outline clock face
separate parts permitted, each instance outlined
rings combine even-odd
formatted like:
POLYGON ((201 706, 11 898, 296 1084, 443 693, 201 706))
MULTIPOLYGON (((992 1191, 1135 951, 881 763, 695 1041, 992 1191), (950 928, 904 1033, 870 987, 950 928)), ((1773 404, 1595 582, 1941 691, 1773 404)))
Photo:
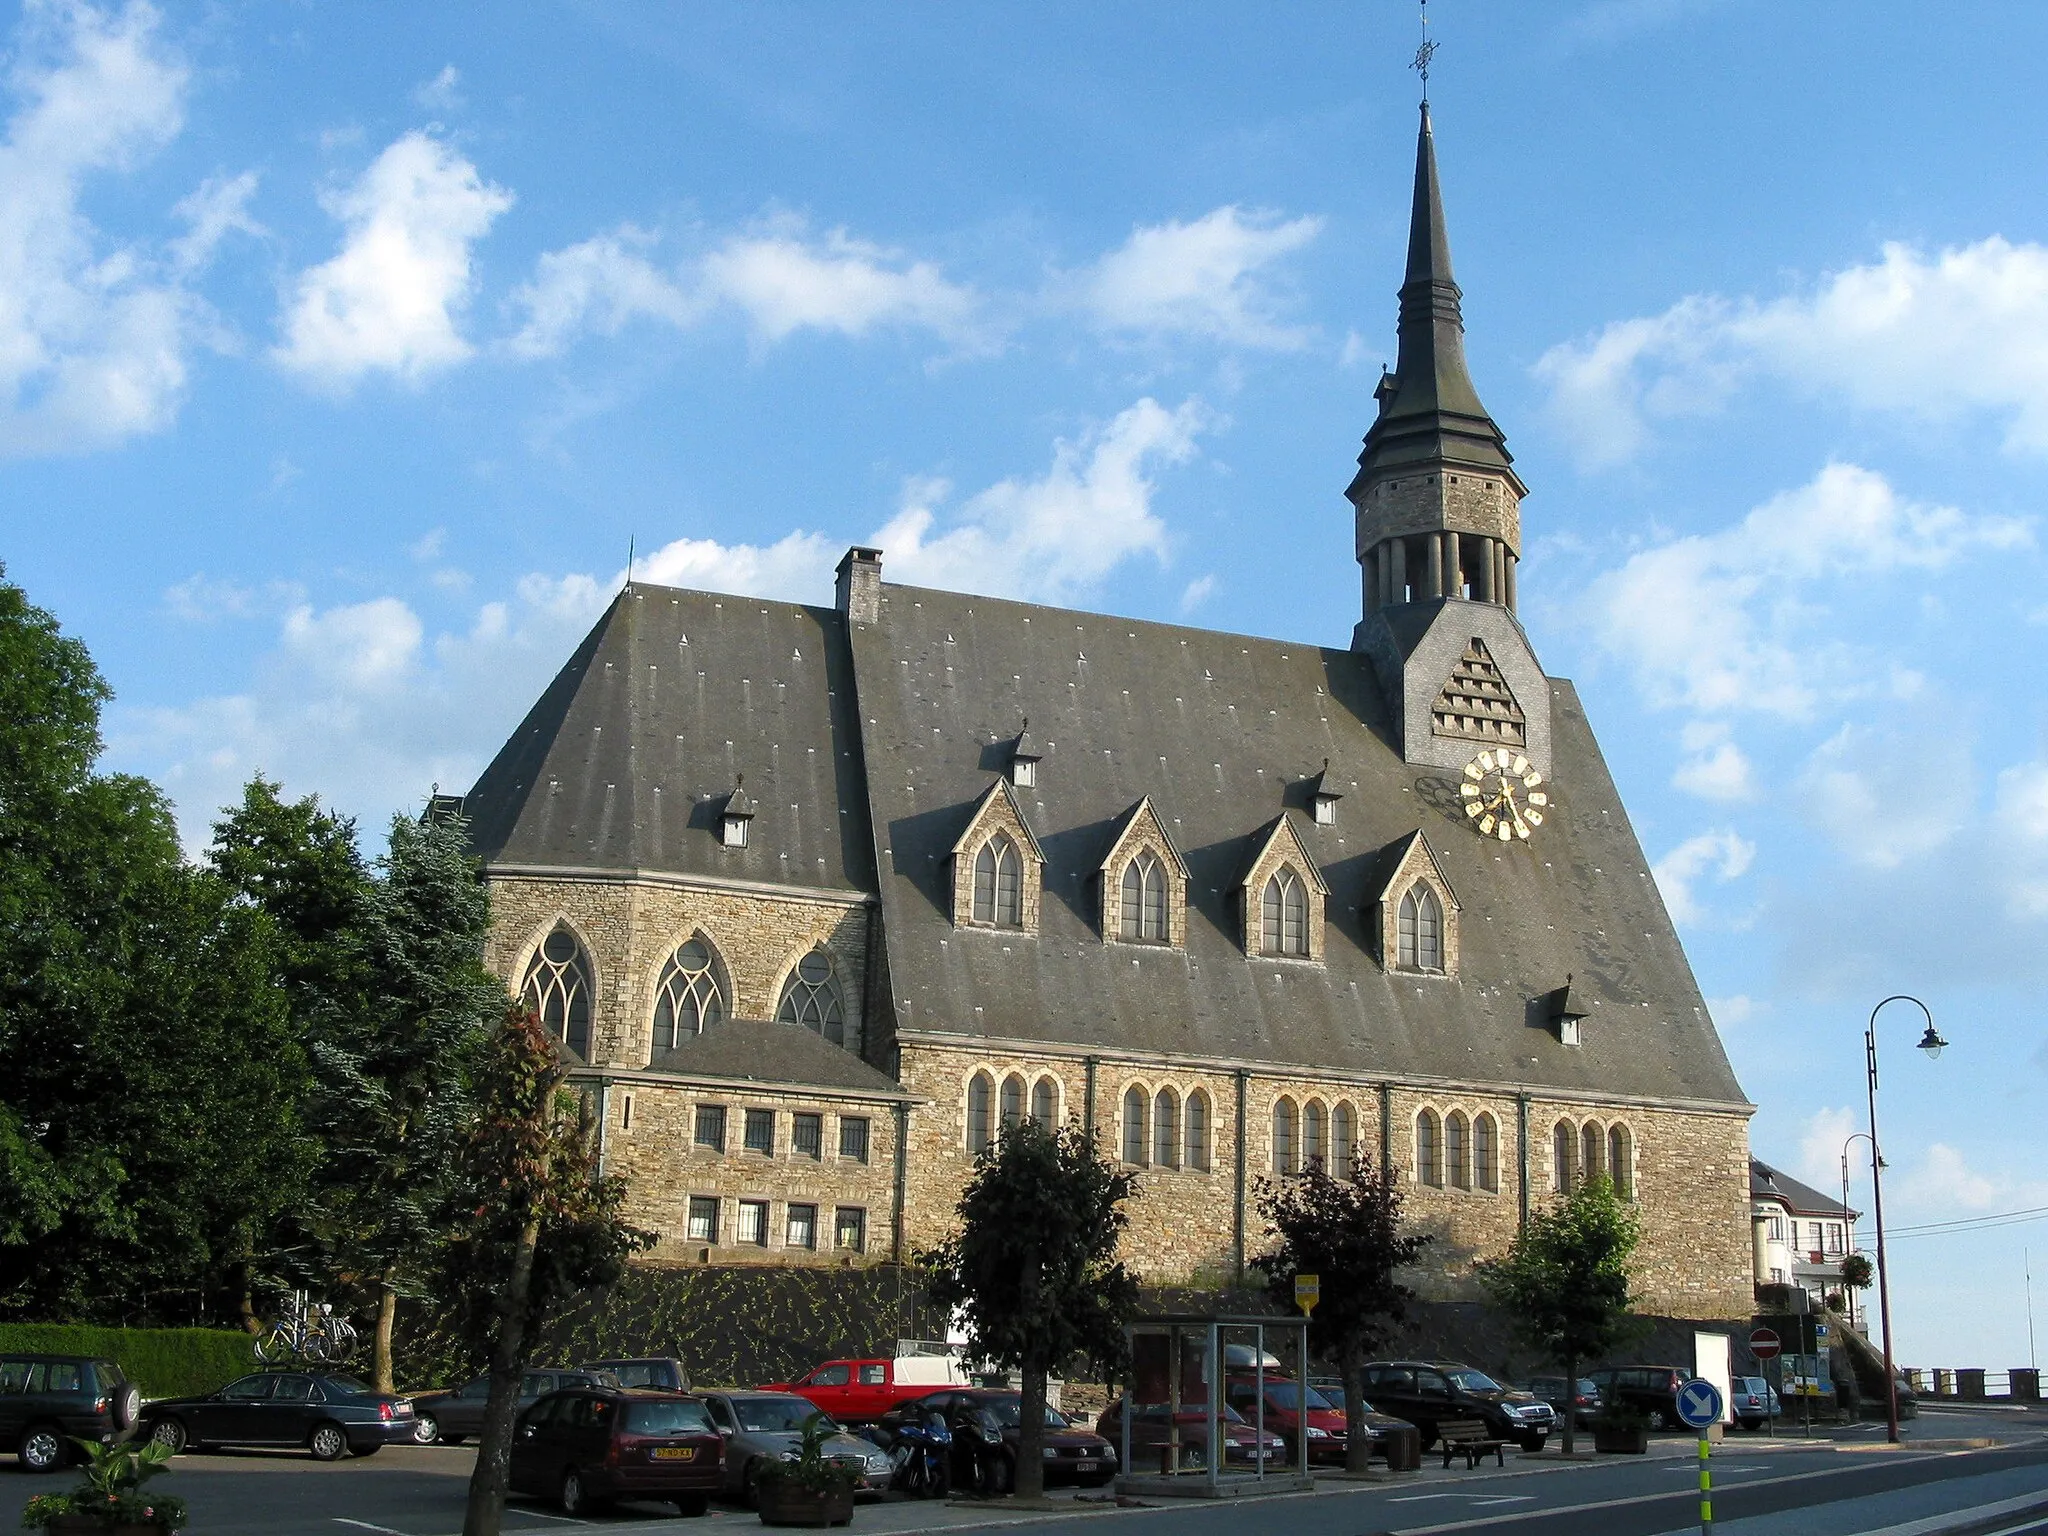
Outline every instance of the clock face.
POLYGON ((1543 822, 1549 799, 1541 776, 1524 756, 1505 748, 1482 752, 1464 768, 1459 791, 1466 815, 1482 836, 1494 837, 1503 842, 1526 838, 1543 822))

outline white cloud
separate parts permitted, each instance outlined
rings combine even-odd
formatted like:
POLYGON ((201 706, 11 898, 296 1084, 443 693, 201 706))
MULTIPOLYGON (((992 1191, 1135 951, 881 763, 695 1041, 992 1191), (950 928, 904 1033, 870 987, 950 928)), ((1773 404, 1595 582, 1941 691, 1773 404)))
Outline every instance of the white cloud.
POLYGON ((834 567, 845 546, 822 534, 796 530, 769 546, 723 545, 708 539, 678 539, 633 562, 635 579, 652 583, 816 603, 830 589, 834 567))
POLYGON ((170 587, 164 593, 165 606, 174 617, 189 623, 210 623, 229 618, 250 618, 304 601, 302 592, 296 583, 273 581, 261 587, 249 586, 224 578, 211 578, 201 571, 170 587))
POLYGON ((2009 549, 2031 542, 2030 528, 2010 518, 1970 518, 1954 507, 1914 502, 1900 496, 1881 475, 1854 465, 1830 463, 1807 485, 1777 495, 1719 533, 1686 536, 1643 550, 1593 584, 1590 608, 1600 644, 1631 667, 1652 703, 1711 712, 1750 710, 1796 719, 1810 716, 1823 695, 1835 700, 1891 687, 1891 675, 1831 636, 1814 634, 1829 584, 1847 577, 1941 568, 1974 551, 2009 549))
MULTIPOLYGON (((1839 1193, 1841 1186, 1841 1157, 1846 1140, 1862 1128, 1861 1116, 1847 1108, 1824 1107, 1809 1115, 1801 1134, 1798 1178, 1824 1193, 1839 1193)), ((1867 1174, 1867 1146, 1866 1142, 1857 1145, 1864 1149, 1864 1169, 1867 1174)), ((1852 1157, 1852 1175, 1857 1169, 1852 1157)))
MULTIPOLYGON (((1931 1143, 1919 1164, 1893 1176, 1905 1201, 1929 1212, 1952 1216, 1961 1211, 1987 1211, 2004 1205, 2018 1193, 2012 1180, 1987 1175, 1971 1167, 1964 1153, 1946 1142, 1931 1143)), ((1886 1147, 1893 1146, 1895 1138, 1886 1136, 1886 1147)), ((2042 1186, 2033 1185, 2030 1190, 2038 1194, 2042 1186)))
POLYGON ((1216 588, 1216 578, 1212 572, 1191 580, 1184 589, 1179 600, 1180 611, 1184 614, 1190 613, 1206 601, 1216 588))
POLYGON ((346 227, 343 247, 335 257, 298 275, 282 323, 283 339, 273 354, 282 365, 324 387, 346 388, 371 371, 385 371, 414 383, 466 360, 473 350, 456 325, 474 289, 471 248, 513 203, 512 193, 482 180, 475 166, 440 140, 413 131, 390 144, 354 185, 322 197, 324 207, 346 227))
POLYGON ((1702 921, 1707 912, 1695 894, 1695 885, 1707 877, 1724 884, 1739 878, 1748 870, 1755 856, 1755 846, 1731 830, 1702 833, 1684 841, 1653 866, 1653 874, 1674 924, 1689 925, 1702 921))
POLYGON ((1846 724, 1811 753, 1797 781, 1798 797, 1809 820, 1823 830, 1850 861, 1870 869, 1889 870, 1942 848, 1971 821, 1972 775, 1969 751, 1952 733, 1936 728, 1870 727, 1846 724))
POLYGON ((1691 754, 1674 773, 1673 786, 1685 792, 1715 802, 1739 802, 1754 798, 1755 786, 1751 761, 1728 736, 1726 725, 1716 721, 1694 721, 1687 724, 1681 736, 1683 748, 1691 754))
POLYGON ((400 683, 415 664, 424 634, 423 624, 409 606, 397 598, 387 597, 317 612, 309 604, 296 607, 286 616, 282 637, 284 651, 312 675, 361 693, 400 683))
POLYGON ((247 212, 247 205, 257 190, 259 179, 254 171, 230 177, 211 177, 174 207, 173 214, 188 223, 188 232, 169 246, 174 268, 182 274, 192 274, 207 266, 221 241, 233 231, 261 238, 269 232, 247 212))
POLYGON ((526 314, 525 322, 508 344, 515 354, 530 358, 558 355, 583 330, 612 335, 633 320, 653 318, 679 327, 691 325, 703 309, 672 275, 656 267, 642 252, 654 244, 654 236, 626 225, 619 230, 539 257, 534 277, 513 293, 512 304, 526 314))
POLYGON ((1756 1013, 1757 1007, 1753 999, 1745 994, 1737 994, 1726 997, 1707 999, 1708 1011, 1716 1026, 1724 1032, 1747 1023, 1756 1013))
POLYGON ((2034 761, 2008 767, 1998 774, 1995 795, 1995 833, 2006 868, 2005 881, 2009 911, 2016 917, 2033 920, 2048 918, 2048 763, 2034 761))
POLYGON ((433 78, 417 86, 412 94, 415 104, 428 111, 444 113, 454 113, 462 108, 464 100, 460 87, 460 73, 452 63, 443 67, 433 78))
POLYGON ((800 329, 820 329, 858 337, 876 328, 901 327, 924 329, 952 339, 966 339, 977 303, 971 290, 950 283, 930 261, 907 261, 898 253, 834 230, 815 240, 800 225, 790 225, 732 239, 703 259, 700 276, 704 295, 737 306, 760 336, 777 341, 800 329))
MULTIPOLYGON (((1079 298, 1098 326, 1114 331, 1201 336, 1240 346, 1291 350, 1307 344, 1311 331, 1281 323, 1283 303, 1270 286, 1268 268, 1316 239, 1324 223, 1318 216, 1283 220, 1276 215, 1225 205, 1191 222, 1171 221, 1135 229, 1124 245, 1106 255, 1075 280, 1079 298)), ((1346 364, 1353 359, 1347 342, 1346 364)))
POLYGON ((1626 460, 1646 446, 1655 421, 1716 411, 1754 376, 1772 377, 1812 394, 1846 399, 1856 406, 1928 421, 1979 411, 2005 422, 2008 449, 2048 454, 2048 247, 1994 237, 1929 255, 1902 243, 1886 244, 1878 261, 1832 274, 1810 291, 1765 302, 1692 295, 1659 315, 1615 322, 1594 335, 1551 348, 1537 364, 1537 376, 1551 388, 1553 413, 1584 461, 1598 465, 1626 460))
POLYGON ((80 210, 85 184, 94 176, 129 170, 174 139, 182 127, 188 72, 157 38, 157 11, 138 0, 114 12, 82 4, 30 4, 17 33, 8 87, 16 105, 0 143, 0 452, 49 453, 95 448, 165 427, 175 414, 186 378, 185 350, 195 304, 175 270, 167 276, 145 248, 109 241, 80 210))

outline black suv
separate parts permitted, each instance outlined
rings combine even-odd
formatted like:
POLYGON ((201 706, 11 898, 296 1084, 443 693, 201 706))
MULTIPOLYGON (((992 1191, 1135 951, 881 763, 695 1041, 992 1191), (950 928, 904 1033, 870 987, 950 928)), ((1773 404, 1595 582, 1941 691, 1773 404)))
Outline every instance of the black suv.
POLYGON ((1638 1366, 1634 1367, 1605 1367, 1587 1372, 1585 1376, 1594 1383, 1604 1404, 1632 1408, 1648 1417, 1652 1429, 1667 1430, 1683 1427, 1676 1406, 1677 1392, 1692 1373, 1672 1366, 1638 1366))
POLYGON ((53 1472, 68 1459, 71 1438, 112 1444, 127 1438, 137 1423, 140 1407, 139 1393, 114 1362, 92 1357, 33 1353, 0 1355, 0 1451, 15 1452, 24 1471, 53 1472))
POLYGON ((1485 1424, 1489 1435, 1532 1451, 1541 1450, 1557 1418, 1551 1406, 1526 1392, 1505 1388, 1476 1368, 1451 1362, 1397 1361, 1371 1363, 1364 1369, 1364 1391, 1375 1409, 1415 1424, 1425 1451, 1435 1442, 1440 1421, 1479 1420, 1485 1424))

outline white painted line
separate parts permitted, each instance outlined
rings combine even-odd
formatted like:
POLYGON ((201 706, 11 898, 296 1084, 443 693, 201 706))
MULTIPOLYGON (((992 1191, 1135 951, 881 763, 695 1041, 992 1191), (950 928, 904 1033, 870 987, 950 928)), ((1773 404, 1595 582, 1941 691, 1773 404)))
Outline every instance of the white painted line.
POLYGON ((2007 1514, 2040 1509, 2044 1502, 2043 1493, 2036 1492, 1988 1504, 1966 1508, 1868 1532, 1865 1536, 1931 1536, 1935 1533, 2007 1514))
POLYGON ((344 1517, 331 1517, 338 1523, 381 1534, 381 1536, 408 1536, 410 1534, 393 1528, 344 1517))
POLYGON ((1467 1495, 1474 1503, 1484 1505, 1493 1505, 1515 1502, 1535 1501, 1536 1496, 1532 1495, 1500 1496, 1487 1496, 1467 1495))
POLYGON ((508 1508, 505 1512, 507 1516, 518 1515, 584 1526, 588 1526, 594 1522, 563 1515, 550 1514, 544 1511, 522 1508, 516 1510, 508 1508))
POLYGON ((1430 1493, 1432 1494, 1404 1496, 1391 1499, 1389 1502, 1414 1502, 1437 1499, 1456 1498, 1468 1497, 1468 1495, 1453 1493, 1430 1493))

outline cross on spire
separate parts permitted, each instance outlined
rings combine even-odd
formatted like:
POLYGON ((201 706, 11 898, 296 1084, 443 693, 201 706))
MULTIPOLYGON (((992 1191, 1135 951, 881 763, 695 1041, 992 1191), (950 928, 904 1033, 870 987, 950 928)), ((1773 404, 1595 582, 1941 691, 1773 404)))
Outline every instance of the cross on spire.
POLYGON ((1427 0, 1420 0, 1421 42, 1409 67, 1419 72, 1422 89, 1422 104, 1426 107, 1429 101, 1428 88, 1430 63, 1439 46, 1427 33, 1427 0))

